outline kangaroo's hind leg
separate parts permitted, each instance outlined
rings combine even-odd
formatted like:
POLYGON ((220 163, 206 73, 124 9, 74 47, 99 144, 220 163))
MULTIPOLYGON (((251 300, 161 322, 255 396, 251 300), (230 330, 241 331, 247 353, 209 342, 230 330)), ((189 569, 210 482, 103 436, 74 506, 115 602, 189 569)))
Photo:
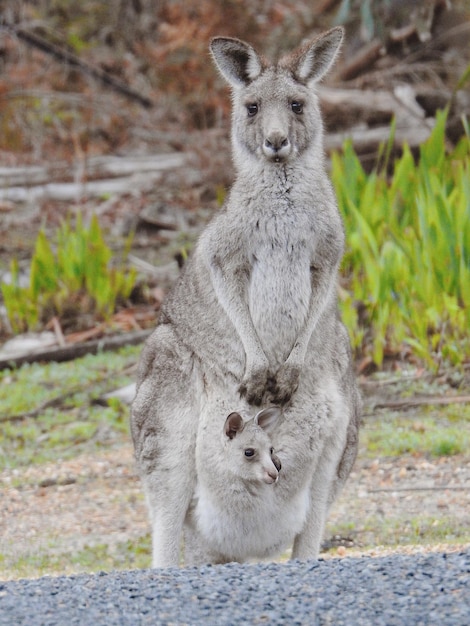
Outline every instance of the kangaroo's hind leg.
POLYGON ((183 524, 194 490, 195 480, 195 447, 198 419, 198 370, 195 358, 178 340, 169 325, 160 325, 147 342, 141 360, 137 393, 132 407, 131 426, 139 472, 142 479, 152 527, 153 558, 152 567, 178 566, 183 524))

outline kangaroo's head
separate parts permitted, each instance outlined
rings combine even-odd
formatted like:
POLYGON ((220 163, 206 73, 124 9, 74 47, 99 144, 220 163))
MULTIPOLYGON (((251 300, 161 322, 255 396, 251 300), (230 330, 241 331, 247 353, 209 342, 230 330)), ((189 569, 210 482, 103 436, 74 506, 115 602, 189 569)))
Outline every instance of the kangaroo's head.
POLYGON ((248 483, 264 483, 271 484, 277 482, 281 468, 281 464, 274 451, 269 434, 274 427, 281 413, 279 408, 273 407, 261 411, 249 421, 244 421, 241 415, 237 412, 230 413, 225 422, 224 431, 226 457, 225 461, 230 473, 248 483))
POLYGON ((262 161, 276 164, 290 162, 313 149, 321 159, 323 127, 314 85, 328 72, 333 63, 343 38, 343 28, 335 27, 281 59, 276 64, 270 64, 247 43, 233 38, 217 37, 212 40, 210 47, 213 58, 222 75, 232 87, 233 103, 232 138, 235 162, 240 167, 262 161))

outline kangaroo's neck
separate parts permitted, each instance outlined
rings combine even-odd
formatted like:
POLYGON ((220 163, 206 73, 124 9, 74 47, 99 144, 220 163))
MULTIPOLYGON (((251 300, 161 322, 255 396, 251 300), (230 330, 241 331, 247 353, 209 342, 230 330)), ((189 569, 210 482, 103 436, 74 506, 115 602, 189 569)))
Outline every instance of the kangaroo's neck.
POLYGON ((321 141, 317 141, 317 145, 287 161, 276 163, 244 151, 234 150, 234 163, 237 170, 237 176, 233 186, 241 190, 255 189, 258 193, 263 189, 277 196, 283 196, 306 189, 311 185, 316 186, 325 178, 325 168, 321 141))
POLYGON ((232 193, 238 196, 251 197, 259 200, 263 198, 270 202, 278 203, 279 201, 294 202, 315 191, 320 191, 324 185, 324 165, 321 159, 313 163, 300 157, 292 162, 280 163, 273 163, 269 162, 253 163, 251 168, 245 163, 238 170, 238 174, 232 189, 232 193))

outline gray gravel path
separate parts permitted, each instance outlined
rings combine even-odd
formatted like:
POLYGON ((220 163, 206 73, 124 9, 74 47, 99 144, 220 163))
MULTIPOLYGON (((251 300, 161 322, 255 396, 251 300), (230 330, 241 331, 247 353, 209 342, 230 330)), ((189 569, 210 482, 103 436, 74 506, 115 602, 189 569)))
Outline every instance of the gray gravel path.
POLYGON ((319 561, 243 565, 205 566, 200 568, 132 571, 15 581, 0 583, 0 626, 137 626, 141 624, 164 625, 195 625, 218 626, 244 624, 322 625, 425 626, 439 625, 470 626, 470 550, 460 553, 348 558, 319 561))

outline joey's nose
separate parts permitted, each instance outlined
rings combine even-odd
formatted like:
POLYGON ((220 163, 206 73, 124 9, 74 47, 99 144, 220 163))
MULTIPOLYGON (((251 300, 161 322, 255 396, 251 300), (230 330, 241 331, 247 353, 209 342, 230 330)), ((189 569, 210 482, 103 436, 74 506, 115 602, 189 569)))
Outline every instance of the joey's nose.
POLYGON ((266 473, 266 482, 269 484, 275 483, 278 479, 278 473, 277 471, 273 469, 274 470, 268 470, 266 473))

